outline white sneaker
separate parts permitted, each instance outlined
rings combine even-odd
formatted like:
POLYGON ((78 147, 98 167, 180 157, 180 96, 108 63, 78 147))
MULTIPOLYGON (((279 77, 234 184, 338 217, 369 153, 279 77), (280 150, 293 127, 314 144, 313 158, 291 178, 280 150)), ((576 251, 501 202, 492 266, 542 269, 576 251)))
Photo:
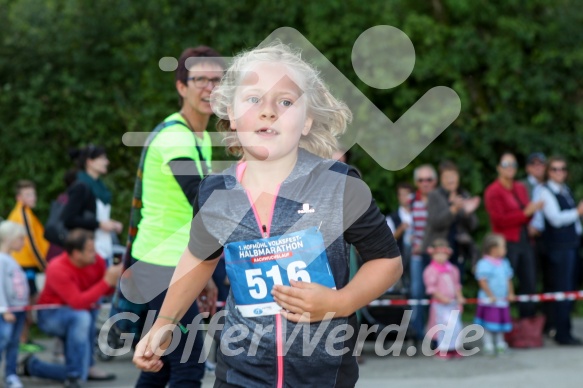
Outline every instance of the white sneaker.
POLYGON ((498 343, 496 346, 496 350, 499 355, 506 354, 508 353, 509 346, 508 345, 506 342, 501 342, 503 343, 498 343))
POLYGON ((482 349, 482 351, 483 355, 491 357, 496 355, 496 353, 494 347, 491 345, 485 345, 482 349))
POLYGON ((6 385, 6 388, 23 388, 23 384, 21 382, 18 376, 13 374, 6 377, 5 381, 6 385))

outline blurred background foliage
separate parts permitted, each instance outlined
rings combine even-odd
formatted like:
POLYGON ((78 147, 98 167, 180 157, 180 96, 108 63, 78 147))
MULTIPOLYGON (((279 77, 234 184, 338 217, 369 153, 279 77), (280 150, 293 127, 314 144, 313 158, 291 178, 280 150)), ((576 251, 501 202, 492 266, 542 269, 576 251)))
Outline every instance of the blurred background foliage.
MULTIPOLYGON (((282 2, 270 0, 235 2, 228 0, 167 0, 145 1, 115 0, 0 0, 0 161, 3 168, 0 177, 0 216, 6 216, 14 203, 12 187, 18 179, 32 179, 37 183, 39 196, 38 213, 42 220, 46 219, 50 202, 63 190, 62 175, 72 164, 67 150, 90 143, 106 145, 111 162, 106 182, 114 193, 113 217, 127 222, 133 183, 140 149, 123 146, 120 139, 126 131, 148 131, 178 107, 173 74, 161 71, 157 62, 164 56, 178 57, 183 48, 206 43, 228 57, 244 49, 254 47, 279 26, 295 27, 394 122, 431 88, 440 84, 454 89, 462 100, 461 116, 408 166, 396 173, 384 170, 358 146, 353 147, 353 163, 360 169, 384 213, 396 208, 395 183, 412 180, 412 171, 417 165, 451 159, 460 167, 463 186, 479 196, 496 175, 495 168, 499 155, 506 149, 515 153, 521 166, 531 151, 565 155, 570 163, 570 182, 578 198, 583 197, 583 167, 581 154, 583 135, 583 10, 578 0, 518 0, 479 2, 460 0, 427 0, 282 2), (411 38, 416 51, 415 69, 402 85, 386 91, 369 87, 356 76, 351 64, 351 50, 356 39, 367 28, 384 24, 399 28, 411 38)), ((482 210, 482 232, 488 227, 482 210)))

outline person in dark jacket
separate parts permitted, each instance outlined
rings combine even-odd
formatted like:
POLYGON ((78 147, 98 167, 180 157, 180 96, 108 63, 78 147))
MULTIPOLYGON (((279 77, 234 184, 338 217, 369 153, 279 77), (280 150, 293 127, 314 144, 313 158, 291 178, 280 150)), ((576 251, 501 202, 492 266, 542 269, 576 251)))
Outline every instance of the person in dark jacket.
POLYGON ((95 244, 97 253, 107 261, 111 260, 113 256, 113 245, 112 232, 120 234, 123 227, 122 223, 110 218, 112 194, 100 178, 107 173, 109 162, 104 147, 90 145, 72 153, 76 160, 79 170, 76 177, 76 182, 69 187, 68 194, 68 199, 62 214, 62 218, 66 228, 70 230, 77 228, 93 231, 95 235, 95 244))
MULTIPOLYGON (((550 292, 576 291, 580 270, 580 258, 578 254, 580 239, 582 233, 581 218, 583 214, 583 201, 576 203, 572 194, 565 182, 567 177, 567 164, 565 159, 561 157, 553 157, 549 159, 547 171, 548 180, 541 189, 540 195, 544 205, 542 210, 545 220, 545 226, 543 234, 543 240, 549 260, 549 266, 550 292)), ((582 345, 582 341, 572 335, 570 315, 575 302, 566 300, 554 302, 554 321, 556 329, 555 341, 561 345, 582 345)))
POLYGON ((464 270, 466 259, 472 259, 474 254, 473 241, 470 233, 478 227, 478 220, 475 212, 480 203, 480 197, 471 197, 469 193, 459 187, 459 171, 456 165, 450 161, 444 161, 439 165, 440 186, 428 194, 427 211, 427 222, 423 245, 423 253, 430 246, 431 242, 439 238, 447 240, 452 250, 450 261, 458 268, 463 282, 464 270))

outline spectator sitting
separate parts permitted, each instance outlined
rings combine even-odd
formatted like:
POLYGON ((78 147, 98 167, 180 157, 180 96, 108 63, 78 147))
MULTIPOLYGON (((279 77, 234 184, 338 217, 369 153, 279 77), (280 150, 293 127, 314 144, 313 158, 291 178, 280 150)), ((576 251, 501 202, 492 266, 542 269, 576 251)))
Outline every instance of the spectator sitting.
POLYGON ((48 266, 45 286, 39 298, 39 305, 50 304, 64 305, 59 308, 41 309, 38 313, 38 325, 45 333, 61 338, 65 345, 65 365, 47 363, 31 356, 24 360, 23 375, 65 381, 65 387, 79 387, 80 382, 86 380, 115 380, 115 375, 105 373, 94 366, 93 353, 96 331, 95 322, 98 311, 98 304, 101 297, 112 292, 121 274, 121 265, 112 266, 107 269, 105 261, 96 255, 93 234, 87 230, 75 229, 68 234, 65 243, 65 253, 53 259, 48 266))

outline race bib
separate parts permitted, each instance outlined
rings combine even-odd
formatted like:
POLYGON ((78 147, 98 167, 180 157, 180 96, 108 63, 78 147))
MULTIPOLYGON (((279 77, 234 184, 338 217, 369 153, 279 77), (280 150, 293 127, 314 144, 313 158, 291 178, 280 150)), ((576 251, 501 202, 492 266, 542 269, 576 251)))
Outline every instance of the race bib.
POLYGON ((229 243, 224 248, 227 272, 237 308, 244 317, 264 316, 277 314, 282 308, 274 302, 271 291, 275 284, 290 286, 290 279, 311 283, 314 282, 334 289, 336 288, 326 253, 324 242, 321 234, 318 229, 314 227, 306 230, 269 238, 229 243))

